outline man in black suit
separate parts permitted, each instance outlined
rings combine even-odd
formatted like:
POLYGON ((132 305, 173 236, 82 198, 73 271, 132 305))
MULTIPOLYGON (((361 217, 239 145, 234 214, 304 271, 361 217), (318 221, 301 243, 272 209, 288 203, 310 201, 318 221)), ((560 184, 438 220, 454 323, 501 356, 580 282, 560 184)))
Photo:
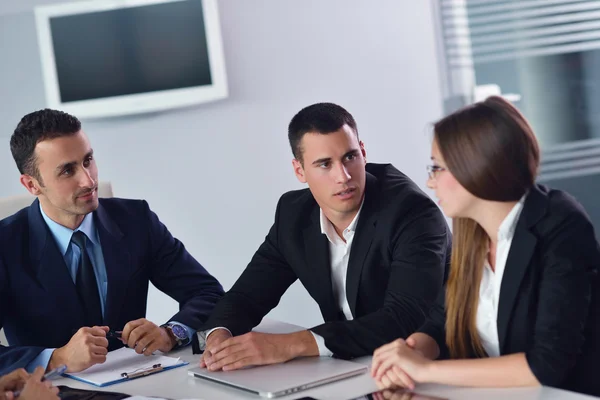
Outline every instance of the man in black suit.
POLYGON ((182 243, 171 235, 145 201, 112 198, 98 199, 98 170, 91 145, 77 118, 60 111, 46 109, 31 113, 22 118, 11 138, 11 151, 21 174, 20 181, 27 190, 38 198, 31 205, 0 222, 0 328, 4 328, 10 346, 0 346, 0 375, 19 367, 32 371, 39 366, 50 370, 64 363, 70 372, 78 372, 105 361, 107 352, 127 344, 138 353, 148 355, 157 350, 166 352, 176 347, 197 343, 195 331, 204 323, 223 293, 221 285, 187 251, 182 243), (165 324, 158 326, 145 318, 149 282, 180 303, 179 311, 165 324), (122 332, 119 340, 108 334, 109 328, 122 332))
POLYGON ((301 356, 333 355, 343 358, 351 358, 370 354, 379 346, 395 338, 408 336, 418 328, 442 288, 450 254, 451 236, 440 210, 409 178, 389 164, 367 164, 364 143, 359 140, 355 120, 346 110, 336 104, 320 103, 304 108, 289 123, 289 140, 294 155, 293 166, 298 181, 308 184, 309 188, 285 193, 279 201, 273 226, 266 238, 237 282, 219 303, 205 325, 206 350, 200 364, 212 370, 231 370, 246 366, 283 362, 301 356), (249 332, 277 304, 286 290, 296 279, 300 280, 321 309, 325 323, 304 331, 284 335, 249 332))

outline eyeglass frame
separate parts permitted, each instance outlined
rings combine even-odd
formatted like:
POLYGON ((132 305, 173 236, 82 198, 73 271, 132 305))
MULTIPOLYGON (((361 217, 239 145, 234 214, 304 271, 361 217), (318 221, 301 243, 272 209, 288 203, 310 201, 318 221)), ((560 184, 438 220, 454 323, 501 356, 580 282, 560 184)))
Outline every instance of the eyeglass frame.
POLYGON ((427 165, 426 168, 428 173, 429 179, 434 180, 436 180, 439 172, 442 172, 447 170, 447 168, 439 166, 440 165, 427 165))

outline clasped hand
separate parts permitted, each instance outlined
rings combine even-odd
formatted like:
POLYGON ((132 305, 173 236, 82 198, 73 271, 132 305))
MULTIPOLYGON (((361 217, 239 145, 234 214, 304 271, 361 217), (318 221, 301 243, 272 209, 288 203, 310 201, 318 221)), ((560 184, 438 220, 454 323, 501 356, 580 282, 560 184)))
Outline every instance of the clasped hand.
POLYGON ((230 333, 224 329, 220 329, 211 333, 208 338, 206 348, 200 363, 200 367, 205 367, 212 371, 222 370, 226 371, 238 369, 250 366, 262 365, 279 363, 287 361, 293 358, 288 341, 290 339, 288 335, 283 335, 252 332, 243 335, 232 337, 230 333))
POLYGON ((409 338, 405 341, 404 339, 398 339, 379 348, 375 351, 372 362, 371 373, 380 389, 385 389, 403 387, 413 390, 415 386, 415 382, 424 382, 432 363, 432 361, 424 357, 420 351, 414 349, 414 343, 413 339, 409 338))

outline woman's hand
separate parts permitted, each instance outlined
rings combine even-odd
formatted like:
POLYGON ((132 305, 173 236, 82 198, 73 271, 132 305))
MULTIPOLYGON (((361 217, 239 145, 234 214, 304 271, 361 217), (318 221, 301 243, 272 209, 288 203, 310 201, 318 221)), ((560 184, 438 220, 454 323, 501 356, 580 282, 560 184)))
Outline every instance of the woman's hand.
POLYGON ((6 375, 0 377, 0 393, 3 393, 7 391, 11 391, 20 390, 24 385, 26 380, 28 379, 29 375, 23 368, 17 369, 6 375))
MULTIPOLYGON (((25 381, 19 396, 18 399, 23 400, 61 400, 58 396, 59 389, 52 386, 51 381, 42 381, 44 374, 44 370, 42 367, 38 367, 25 381)), ((13 391, 6 391, 4 397, 8 400, 14 400, 15 397, 13 391)))
POLYGON ((389 390, 387 389, 373 394, 373 399, 376 400, 413 400, 417 398, 415 394, 411 392, 403 390, 389 390))
POLYGON ((414 390, 415 382, 425 382, 432 364, 432 361, 424 357, 422 353, 412 348, 402 339, 398 339, 390 343, 381 347, 375 351, 373 358, 371 373, 377 382, 380 388, 384 388, 407 387, 414 390))

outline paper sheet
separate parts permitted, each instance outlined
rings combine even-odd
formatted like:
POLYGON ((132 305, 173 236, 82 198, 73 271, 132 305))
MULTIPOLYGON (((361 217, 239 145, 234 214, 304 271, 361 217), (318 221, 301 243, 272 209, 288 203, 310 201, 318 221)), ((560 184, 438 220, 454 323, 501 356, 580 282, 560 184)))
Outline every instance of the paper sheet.
POLYGON ((131 348, 122 348, 108 353, 106 361, 102 364, 97 364, 82 372, 76 373, 67 373, 66 376, 88 383, 98 386, 102 386, 119 381, 123 380, 122 373, 126 373, 130 374, 152 369, 153 365, 160 364, 164 368, 187 364, 178 358, 156 355, 146 356, 138 354, 131 348))

